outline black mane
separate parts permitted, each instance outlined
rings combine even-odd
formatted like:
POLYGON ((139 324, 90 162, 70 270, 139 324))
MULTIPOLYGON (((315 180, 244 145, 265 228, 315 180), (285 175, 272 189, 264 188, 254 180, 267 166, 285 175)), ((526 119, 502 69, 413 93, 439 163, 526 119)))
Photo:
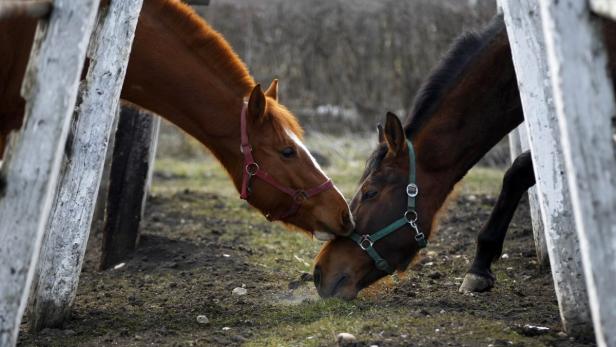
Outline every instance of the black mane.
POLYGON ((498 15, 493 18, 489 24, 479 32, 467 32, 459 36, 444 57, 422 85, 416 95, 413 105, 413 107, 406 120, 405 131, 408 138, 412 139, 412 135, 416 134, 426 121, 432 115, 433 111, 439 104, 440 100, 448 90, 452 86, 456 83, 468 66, 471 65, 474 59, 505 27, 502 15, 498 15))
MULTIPOLYGON (((467 68, 472 65, 473 60, 480 54, 484 47, 487 47, 496 36, 505 29, 504 21, 502 15, 496 15, 485 28, 478 32, 467 32, 460 35, 455 41, 452 46, 422 85, 415 98, 412 109, 405 122, 405 134, 410 140, 420 130, 423 125, 433 114, 443 96, 447 93, 450 87, 454 86, 467 68)), ((360 181, 361 182, 373 172, 379 168, 387 152, 387 146, 380 144, 372 153, 366 162, 366 166, 360 181)))

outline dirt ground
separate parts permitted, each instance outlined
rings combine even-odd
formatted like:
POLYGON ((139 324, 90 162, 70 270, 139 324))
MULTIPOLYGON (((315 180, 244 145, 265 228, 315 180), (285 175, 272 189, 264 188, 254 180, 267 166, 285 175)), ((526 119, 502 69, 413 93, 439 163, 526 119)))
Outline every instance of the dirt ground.
MULTIPOLYGON (((450 204, 438 231, 419 261, 405 274, 386 280, 365 291, 355 300, 319 299, 308 274, 320 244, 297 232, 289 232, 279 225, 269 223, 239 199, 226 181, 224 175, 209 158, 191 166, 162 161, 158 166, 152 195, 149 200, 139 248, 121 268, 100 272, 96 270, 100 235, 92 236, 71 318, 63 329, 48 329, 36 334, 30 333, 26 317, 18 344, 27 346, 333 346, 337 332, 353 333, 361 346, 586 346, 594 342, 573 339, 561 332, 559 313, 549 270, 539 270, 535 258, 527 202, 517 212, 507 237, 503 257, 494 267, 498 282, 492 292, 463 296, 457 290, 472 258, 476 234, 495 201, 494 192, 463 189, 458 199, 450 204), (548 327, 547 331, 539 332, 524 325, 548 327), (232 294, 237 287, 246 289, 246 295, 232 294), (203 314, 210 321, 205 324, 197 320, 203 314)), ((333 178, 341 182, 347 196, 357 178, 351 177, 346 181, 338 171, 333 178)), ((498 179, 498 173, 491 177, 471 172, 469 183, 498 179)))

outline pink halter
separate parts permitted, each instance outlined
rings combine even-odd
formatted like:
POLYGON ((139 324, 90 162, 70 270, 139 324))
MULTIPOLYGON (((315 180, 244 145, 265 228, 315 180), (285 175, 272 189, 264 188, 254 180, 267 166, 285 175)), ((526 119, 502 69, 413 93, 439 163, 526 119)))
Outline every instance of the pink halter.
POLYGON ((282 220, 297 213, 304 201, 322 192, 335 187, 330 179, 315 187, 306 190, 300 189, 294 189, 283 185, 278 182, 266 171, 260 168, 254 159, 252 152, 252 147, 249 142, 246 121, 246 117, 248 104, 245 102, 241 112, 241 151, 244 157, 244 166, 241 193, 240 198, 247 201, 251 192, 250 185, 252 177, 257 177, 269 184, 280 191, 292 197, 293 202, 289 209, 284 213, 274 216, 267 214, 266 218, 271 221, 276 220, 282 220))

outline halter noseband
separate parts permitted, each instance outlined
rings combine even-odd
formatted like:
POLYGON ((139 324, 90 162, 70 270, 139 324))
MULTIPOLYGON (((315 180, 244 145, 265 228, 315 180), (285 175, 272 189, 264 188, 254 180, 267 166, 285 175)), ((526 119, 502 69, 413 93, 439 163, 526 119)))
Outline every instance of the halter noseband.
POLYGON ((275 188, 291 197, 293 202, 289 209, 284 213, 274 216, 267 214, 266 218, 271 221, 276 220, 281 220, 291 216, 298 212, 304 200, 306 200, 322 192, 335 187, 330 179, 315 187, 306 190, 290 188, 281 184, 272 177, 268 172, 261 168, 255 160, 252 154, 252 147, 249 142, 246 121, 247 107, 248 105, 245 101, 241 113, 240 128, 241 126, 241 145, 240 150, 244 157, 243 177, 240 198, 247 201, 252 190, 251 185, 253 177, 258 177, 275 188))
POLYGON ((409 158, 409 174, 408 185, 406 186, 407 204, 407 209, 403 216, 385 227, 372 234, 366 234, 360 235, 354 231, 349 237, 374 260, 375 266, 380 270, 391 274, 395 271, 389 264, 376 250, 373 246, 376 242, 394 232, 407 224, 415 231, 415 239, 419 248, 424 248, 428 245, 424 234, 420 232, 417 225, 418 215, 416 211, 416 198, 419 192, 416 182, 415 153, 411 142, 407 139, 407 143, 409 158))

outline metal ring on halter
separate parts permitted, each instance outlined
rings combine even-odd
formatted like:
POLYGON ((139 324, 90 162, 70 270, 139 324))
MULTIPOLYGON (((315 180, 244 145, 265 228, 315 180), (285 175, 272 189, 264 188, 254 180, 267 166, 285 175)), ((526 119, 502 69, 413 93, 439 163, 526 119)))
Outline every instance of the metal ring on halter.
POLYGON ((307 198, 307 196, 306 192, 302 191, 296 191, 293 197, 294 202, 299 204, 306 200, 307 198))
POLYGON ((414 224, 418 219, 418 215, 416 211, 414 210, 407 210, 404 215, 404 217, 408 223, 414 224))
POLYGON ((416 197, 418 194, 418 186, 414 183, 409 183, 406 188, 406 194, 410 197, 416 197))
POLYGON ((364 236, 363 234, 359 243, 360 248, 365 251, 369 248, 373 246, 374 242, 370 239, 370 235, 369 234, 365 234, 364 236), (367 243, 368 244, 367 246, 363 243, 367 243))
POLYGON ((251 176, 254 176, 259 170, 259 166, 257 163, 253 162, 254 163, 247 164, 245 167, 246 172, 251 176))
POLYGON ((415 240, 418 241, 425 240, 425 235, 423 233, 419 232, 415 235, 415 240))

